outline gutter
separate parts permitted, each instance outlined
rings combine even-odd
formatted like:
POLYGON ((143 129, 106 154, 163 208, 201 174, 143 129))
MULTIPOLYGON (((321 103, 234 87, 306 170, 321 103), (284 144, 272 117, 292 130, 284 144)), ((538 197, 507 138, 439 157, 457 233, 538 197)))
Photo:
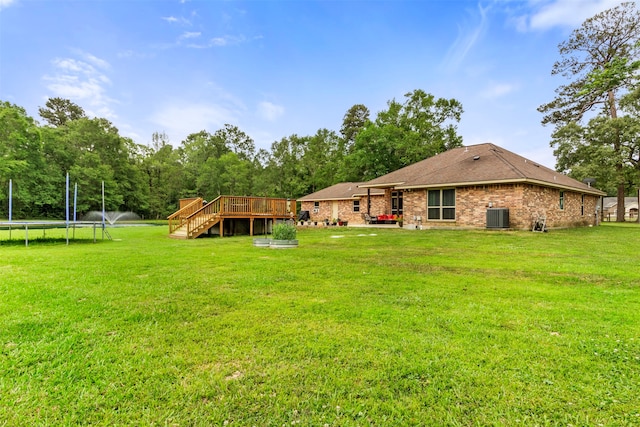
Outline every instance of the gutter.
POLYGON ((521 183, 535 184, 540 186, 573 191, 599 196, 606 196, 606 193, 600 190, 591 187, 587 188, 582 188, 550 183, 546 181, 534 180, 532 179, 523 178, 519 179, 499 180, 476 181, 470 182, 459 182, 415 185, 397 186, 395 187, 400 190, 409 189, 427 189, 432 188, 455 187, 482 185, 521 183))

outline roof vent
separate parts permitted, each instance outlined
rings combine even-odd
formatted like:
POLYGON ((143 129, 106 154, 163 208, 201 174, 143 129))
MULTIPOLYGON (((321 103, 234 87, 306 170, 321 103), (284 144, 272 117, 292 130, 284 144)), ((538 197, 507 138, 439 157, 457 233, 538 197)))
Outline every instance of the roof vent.
POLYGON ((480 157, 481 156, 477 155, 473 157, 474 162, 475 161, 480 159, 480 157))

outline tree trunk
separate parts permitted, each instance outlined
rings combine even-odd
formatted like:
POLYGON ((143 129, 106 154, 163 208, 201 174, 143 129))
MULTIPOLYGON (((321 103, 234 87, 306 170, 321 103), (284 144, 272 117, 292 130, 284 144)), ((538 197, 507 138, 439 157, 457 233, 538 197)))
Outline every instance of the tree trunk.
MULTIPOLYGON (((616 170, 619 182, 617 189, 617 199, 616 222, 625 222, 625 205, 624 201, 625 197, 625 186, 623 174, 623 165, 620 156, 621 149, 620 134, 620 130, 617 130, 614 141, 614 151, 618 159, 616 166, 616 170)), ((610 117, 615 120, 617 117, 617 112, 614 95, 613 91, 609 91, 608 94, 610 117)))
POLYGON ((625 222, 625 187, 624 183, 620 183, 622 184, 618 184, 617 195, 617 200, 616 221, 619 222, 625 222))

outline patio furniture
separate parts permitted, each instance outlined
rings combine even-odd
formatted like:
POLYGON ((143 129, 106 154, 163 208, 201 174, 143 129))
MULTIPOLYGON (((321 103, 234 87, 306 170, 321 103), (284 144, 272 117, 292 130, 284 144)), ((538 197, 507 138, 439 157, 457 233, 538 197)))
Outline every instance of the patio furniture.
POLYGON ((377 223, 384 224, 395 224, 397 219, 396 215, 390 214, 384 214, 382 215, 378 215, 377 218, 377 223))

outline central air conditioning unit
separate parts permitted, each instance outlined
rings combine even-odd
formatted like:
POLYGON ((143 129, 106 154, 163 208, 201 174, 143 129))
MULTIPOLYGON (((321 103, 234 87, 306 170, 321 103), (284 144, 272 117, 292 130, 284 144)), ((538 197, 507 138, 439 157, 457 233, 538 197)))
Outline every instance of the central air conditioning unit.
POLYGON ((505 229, 509 228, 509 208, 488 208, 486 214, 486 229, 505 229))

